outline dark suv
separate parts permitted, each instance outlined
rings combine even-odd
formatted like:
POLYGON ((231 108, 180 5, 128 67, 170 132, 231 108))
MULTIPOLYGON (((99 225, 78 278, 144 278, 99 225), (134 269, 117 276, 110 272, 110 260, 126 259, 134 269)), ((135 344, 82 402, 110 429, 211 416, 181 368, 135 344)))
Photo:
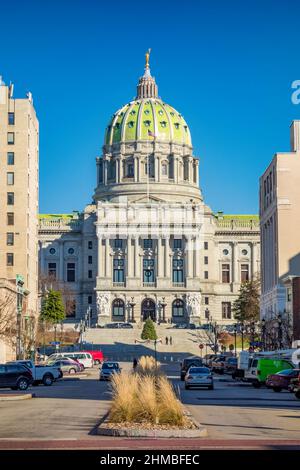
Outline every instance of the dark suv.
POLYGON ((186 358, 181 362, 181 372, 180 370, 181 380, 183 381, 188 370, 191 366, 199 367, 203 366, 203 362, 201 358, 196 356, 190 356, 186 358))
POLYGON ((33 377, 31 372, 26 366, 19 364, 0 364, 0 388, 10 388, 13 390, 26 390, 33 382, 33 377))

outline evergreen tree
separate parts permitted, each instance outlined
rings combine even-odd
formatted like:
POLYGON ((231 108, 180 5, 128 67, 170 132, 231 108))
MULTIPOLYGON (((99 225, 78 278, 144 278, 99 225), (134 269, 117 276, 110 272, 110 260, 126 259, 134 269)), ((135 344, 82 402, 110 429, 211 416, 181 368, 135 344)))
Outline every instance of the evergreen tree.
POLYGON ((65 309, 62 297, 62 293, 60 291, 50 290, 44 300, 43 300, 40 319, 52 324, 61 323, 65 318, 65 309))
POLYGON ((249 323, 258 321, 259 317, 260 307, 259 308, 260 300, 260 283, 259 279, 252 279, 252 280, 242 283, 240 289, 238 297, 233 304, 233 310, 234 318, 240 322, 249 323))
POLYGON ((149 318, 145 321, 141 337, 144 340, 156 340, 157 338, 157 334, 155 328, 155 326, 151 318, 149 318))

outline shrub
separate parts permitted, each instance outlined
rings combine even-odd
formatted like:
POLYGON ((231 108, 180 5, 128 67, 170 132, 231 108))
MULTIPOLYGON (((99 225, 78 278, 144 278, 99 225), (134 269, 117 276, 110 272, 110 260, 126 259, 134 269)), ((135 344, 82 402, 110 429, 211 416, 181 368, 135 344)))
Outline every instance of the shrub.
POLYGON ((157 335, 153 321, 149 318, 145 321, 141 337, 144 340, 155 340, 157 339, 157 335))
POLYGON ((157 394, 158 410, 158 417, 159 423, 163 424, 167 424, 181 426, 184 424, 184 417, 183 408, 181 402, 178 400, 170 383, 165 376, 158 379, 158 390, 157 394))
POLYGON ((151 356, 143 356, 139 359, 136 371, 139 375, 156 375, 161 373, 160 367, 160 363, 159 362, 155 363, 155 359, 151 356))
POLYGON ((133 374, 127 374, 123 372, 119 374, 114 374, 112 379, 113 397, 112 405, 110 413, 111 419, 114 422, 130 422, 135 420, 136 414, 138 391, 139 387, 138 386, 139 379, 137 375, 133 374))

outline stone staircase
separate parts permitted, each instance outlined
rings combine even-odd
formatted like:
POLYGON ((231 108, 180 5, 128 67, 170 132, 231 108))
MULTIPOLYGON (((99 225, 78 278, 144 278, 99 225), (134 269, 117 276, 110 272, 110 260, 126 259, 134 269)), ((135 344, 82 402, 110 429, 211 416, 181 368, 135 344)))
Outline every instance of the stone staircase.
MULTIPOLYGON (((95 349, 99 348, 103 351, 105 358, 109 360, 130 361, 143 355, 155 355, 155 347, 153 343, 149 342, 142 342, 141 337, 142 325, 134 325, 134 329, 111 329, 107 328, 95 329, 89 329, 85 334, 83 340, 85 349, 95 349)), ((188 355, 201 355, 201 351, 199 347, 200 342, 204 345, 202 352, 203 356, 212 352, 209 346, 205 345, 210 342, 207 333, 203 330, 176 329, 168 325, 156 325, 157 337, 162 340, 156 344, 157 359, 163 362, 178 362, 188 355), (172 345, 169 340, 167 345, 165 341, 166 337, 172 338, 172 345)))

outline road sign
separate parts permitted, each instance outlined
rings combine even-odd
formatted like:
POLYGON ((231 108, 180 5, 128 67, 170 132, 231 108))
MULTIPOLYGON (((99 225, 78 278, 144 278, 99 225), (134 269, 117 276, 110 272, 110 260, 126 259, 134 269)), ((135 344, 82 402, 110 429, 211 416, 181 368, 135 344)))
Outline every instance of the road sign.
POLYGON ((203 344, 199 344, 199 348, 202 349, 204 348, 204 345, 203 344))

